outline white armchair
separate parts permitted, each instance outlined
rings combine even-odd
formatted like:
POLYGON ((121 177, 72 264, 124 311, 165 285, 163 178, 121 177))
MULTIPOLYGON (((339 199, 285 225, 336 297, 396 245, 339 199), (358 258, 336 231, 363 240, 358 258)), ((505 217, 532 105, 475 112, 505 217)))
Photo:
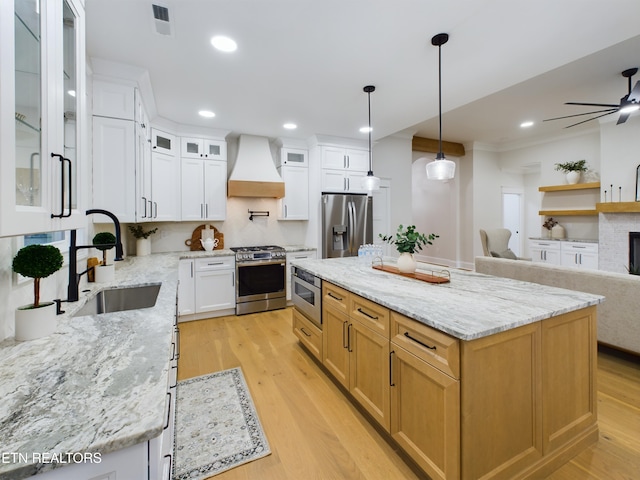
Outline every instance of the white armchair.
POLYGON ((530 260, 530 258, 517 257, 512 250, 509 249, 509 241, 512 234, 509 229, 502 228, 486 230, 481 229, 479 230, 484 256, 506 258, 514 260, 530 260))

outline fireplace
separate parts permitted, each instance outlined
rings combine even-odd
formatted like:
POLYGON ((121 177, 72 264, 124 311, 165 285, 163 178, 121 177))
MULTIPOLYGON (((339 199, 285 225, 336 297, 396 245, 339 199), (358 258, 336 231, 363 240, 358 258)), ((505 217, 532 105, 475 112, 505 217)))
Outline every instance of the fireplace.
POLYGON ((640 232, 629 232, 629 262, 628 269, 630 274, 640 275, 640 232))

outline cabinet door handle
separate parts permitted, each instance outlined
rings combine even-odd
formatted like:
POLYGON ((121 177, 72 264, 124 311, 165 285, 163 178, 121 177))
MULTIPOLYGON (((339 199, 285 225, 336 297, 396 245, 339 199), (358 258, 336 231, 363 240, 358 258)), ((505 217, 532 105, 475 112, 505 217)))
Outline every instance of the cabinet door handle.
MULTIPOLYGON (((169 457, 169 465, 168 474, 171 475, 172 469, 172 454, 168 454, 163 457, 165 458, 169 457)), ((164 480, 168 480, 171 478, 169 477, 166 479, 162 479, 164 480)))
POLYGON ((285 203, 284 208, 284 217, 287 218, 287 213, 288 213, 287 209, 287 205, 285 203))
POLYGON ((155 213, 153 217, 153 218, 157 218, 158 214, 158 206, 157 202, 153 202, 155 209, 155 213))
POLYGON ((350 323, 347 328, 347 338, 348 352, 352 352, 353 351, 351 348, 351 333, 352 325, 354 325, 350 323))
POLYGON ((204 218, 204 210, 202 202, 201 205, 201 218, 204 218))
POLYGON ((327 295, 332 298, 338 301, 342 302, 343 300, 344 299, 335 295, 331 292, 328 292, 327 295))
POLYGON ((172 396, 171 392, 167 392, 168 397, 169 396, 167 413, 167 417, 166 424, 163 429, 164 430, 166 430, 169 426, 170 418, 171 406, 172 396))
POLYGON ((395 384, 393 380, 393 355, 396 353, 393 349, 389 354, 389 383, 391 387, 395 386, 395 384))
POLYGON ((374 316, 370 314, 363 310, 362 309, 360 306, 357 310, 360 313, 373 320, 378 320, 379 318, 378 316, 374 316))
POLYGON ((142 217, 142 218, 146 218, 147 216, 147 201, 146 197, 142 196, 141 198, 143 199, 144 205, 144 213, 142 217))
POLYGON ((411 336, 408 332, 404 332, 404 336, 417 343, 423 346, 428 349, 436 350, 437 347, 435 346, 430 346, 423 342, 411 336))
POLYGON ((191 274, 191 278, 194 278, 194 264, 192 261, 190 264, 191 274))
POLYGON ((61 198, 61 209, 59 214, 51 213, 51 218, 66 218, 71 216, 72 212, 72 168, 71 161, 59 154, 56 154, 52 152, 51 155, 52 158, 58 157, 60 161, 61 173, 61 190, 60 194, 61 198), (68 213, 65 214, 65 176, 64 167, 66 161, 68 168, 67 174, 68 172, 69 187, 69 198, 68 213))
POLYGON ((235 286, 235 272, 232 272, 232 286, 235 286))
POLYGON ((345 331, 348 323, 349 322, 345 321, 343 323, 343 348, 348 349, 349 346, 347 337, 348 333, 346 332, 345 331))
POLYGON ((303 333, 308 337, 311 337, 311 335, 306 332, 303 326, 302 328, 301 326, 300 331, 303 333))
POLYGON ((205 218, 208 218, 208 204, 205 204, 205 218))

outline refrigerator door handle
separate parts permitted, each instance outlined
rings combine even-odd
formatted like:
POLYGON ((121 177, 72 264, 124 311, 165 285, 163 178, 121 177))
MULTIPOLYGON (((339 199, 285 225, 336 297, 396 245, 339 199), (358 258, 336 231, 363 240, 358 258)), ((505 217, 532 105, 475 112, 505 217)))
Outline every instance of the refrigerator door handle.
POLYGON ((349 219, 349 235, 348 239, 349 243, 349 249, 350 255, 354 255, 355 245, 354 247, 355 239, 355 227, 357 223, 355 204, 353 201, 349 201, 347 205, 348 205, 349 219))

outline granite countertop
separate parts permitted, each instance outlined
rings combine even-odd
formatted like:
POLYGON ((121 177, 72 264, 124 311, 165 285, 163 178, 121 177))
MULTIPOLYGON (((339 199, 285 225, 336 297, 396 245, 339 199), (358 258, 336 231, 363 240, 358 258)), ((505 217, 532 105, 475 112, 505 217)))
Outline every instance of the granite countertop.
MULTIPOLYGON (((292 262, 320 278, 462 340, 471 340, 487 336, 558 315, 597 304, 603 301, 604 297, 595 295, 456 269, 447 269, 451 275, 450 283, 432 284, 377 270, 365 265, 356 257, 344 258, 297 260, 292 262)), ((426 272, 443 270, 442 266, 421 263, 417 270, 426 272)), ((393 259, 385 257, 385 263, 395 264, 393 259)))
POLYGON ((116 277, 113 284, 90 284, 91 293, 81 293, 81 300, 73 304, 62 303, 65 314, 58 316, 58 326, 55 333, 47 337, 25 342, 17 342, 12 338, 0 342, 0 454, 22 453, 26 455, 28 463, 2 458, 0 462, 0 478, 20 479, 54 468, 51 464, 33 464, 33 453, 55 453, 98 452, 102 455, 146 441, 161 434, 164 425, 165 407, 176 305, 178 260, 185 252, 139 257, 130 257, 116 264, 116 277), (162 282, 155 307, 151 308, 72 318, 72 314, 80 308, 95 291, 111 286, 123 287, 162 282))

